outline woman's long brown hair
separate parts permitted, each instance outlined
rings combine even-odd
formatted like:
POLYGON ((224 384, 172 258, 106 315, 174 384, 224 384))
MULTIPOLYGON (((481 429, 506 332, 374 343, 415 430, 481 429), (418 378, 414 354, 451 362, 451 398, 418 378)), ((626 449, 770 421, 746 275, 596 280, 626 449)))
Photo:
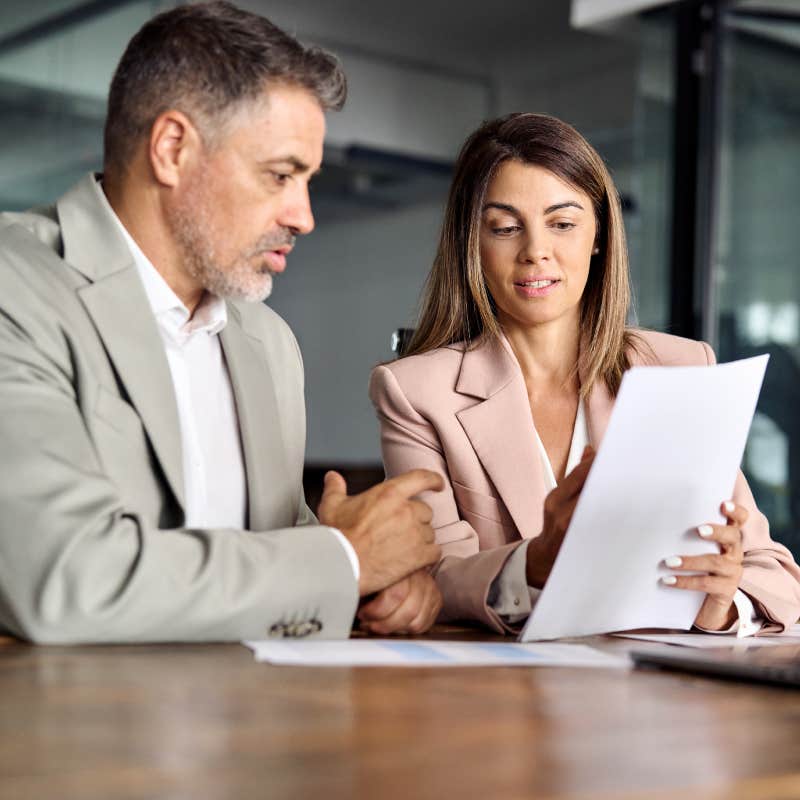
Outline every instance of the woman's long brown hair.
POLYGON ((466 140, 457 160, 436 256, 425 286, 417 328, 404 356, 418 354, 459 342, 473 348, 483 337, 500 335, 500 329, 483 275, 479 241, 482 209, 489 184, 501 163, 511 160, 542 167, 591 197, 597 225, 598 254, 593 256, 582 300, 580 323, 581 342, 580 363, 575 366, 582 378, 581 393, 585 397, 597 381, 604 381, 613 396, 617 393, 624 371, 629 367, 627 348, 636 345, 636 334, 625 327, 630 301, 628 256, 619 197, 608 170, 599 155, 573 127, 551 116, 531 113, 516 113, 485 123, 466 140))

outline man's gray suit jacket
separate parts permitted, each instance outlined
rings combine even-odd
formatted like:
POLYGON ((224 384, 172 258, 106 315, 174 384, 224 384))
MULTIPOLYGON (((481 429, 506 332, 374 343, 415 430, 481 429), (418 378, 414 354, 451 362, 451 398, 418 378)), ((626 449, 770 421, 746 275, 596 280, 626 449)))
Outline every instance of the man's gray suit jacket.
POLYGON ((159 332, 131 254, 93 176, 86 177, 48 210, 0 216, 0 613, 0 628, 34 641, 48 643, 232 640, 302 632, 333 639, 348 636, 359 595, 347 555, 334 533, 317 522, 304 500, 301 483, 305 441, 305 419, 302 364, 296 342, 286 323, 263 304, 228 303, 229 320, 220 337, 235 397, 247 478, 248 530, 186 530, 179 421, 170 372, 159 332))

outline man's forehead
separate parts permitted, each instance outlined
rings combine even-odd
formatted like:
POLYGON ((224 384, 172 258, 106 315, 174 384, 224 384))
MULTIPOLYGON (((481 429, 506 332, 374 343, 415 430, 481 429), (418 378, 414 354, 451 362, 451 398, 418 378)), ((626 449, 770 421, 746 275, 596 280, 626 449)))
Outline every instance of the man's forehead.
POLYGON ((325 115, 317 99, 305 89, 292 87, 278 87, 262 94, 259 98, 245 103, 229 121, 228 133, 231 138, 247 144, 258 152, 258 160, 288 162, 300 169, 317 170, 322 157, 322 151, 325 132, 325 115))

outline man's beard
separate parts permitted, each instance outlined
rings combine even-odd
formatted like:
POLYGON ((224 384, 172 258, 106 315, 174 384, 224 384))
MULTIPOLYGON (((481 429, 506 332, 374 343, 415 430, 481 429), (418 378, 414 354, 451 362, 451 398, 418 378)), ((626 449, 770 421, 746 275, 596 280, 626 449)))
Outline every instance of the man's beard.
POLYGON ((264 253, 293 244, 295 237, 288 228, 282 228, 261 237, 252 248, 241 252, 226 264, 221 264, 214 245, 214 225, 201 197, 195 196, 196 202, 171 208, 168 221, 173 235, 180 249, 184 268, 208 292, 224 298, 244 300, 250 302, 261 302, 271 295, 274 277, 263 260, 264 253))

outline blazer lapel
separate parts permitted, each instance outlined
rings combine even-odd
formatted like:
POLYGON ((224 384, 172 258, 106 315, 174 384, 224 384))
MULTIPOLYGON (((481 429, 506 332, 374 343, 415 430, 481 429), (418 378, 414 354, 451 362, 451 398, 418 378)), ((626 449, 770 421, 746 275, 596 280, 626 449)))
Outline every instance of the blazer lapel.
POLYGON ((81 272, 90 281, 77 291, 100 336, 117 373, 141 419, 170 488, 181 506, 185 505, 179 420, 171 376, 163 346, 147 297, 127 246, 100 194, 101 190, 91 176, 74 188, 57 203, 65 260, 81 272))
POLYGON ((280 418, 272 376, 261 340, 244 329, 239 309, 228 302, 229 319, 220 336, 235 398, 247 479, 248 501, 248 527, 252 530, 265 530, 281 524, 293 525, 295 516, 291 501, 297 492, 284 489, 283 484, 287 479, 287 463, 285 447, 279 422, 280 418))
POLYGON ((481 462, 506 506, 523 538, 531 538, 541 531, 545 490, 541 462, 535 443, 535 429, 522 373, 507 342, 503 339, 488 341, 464 353, 456 391, 482 399, 480 403, 462 410, 456 415, 481 462))

